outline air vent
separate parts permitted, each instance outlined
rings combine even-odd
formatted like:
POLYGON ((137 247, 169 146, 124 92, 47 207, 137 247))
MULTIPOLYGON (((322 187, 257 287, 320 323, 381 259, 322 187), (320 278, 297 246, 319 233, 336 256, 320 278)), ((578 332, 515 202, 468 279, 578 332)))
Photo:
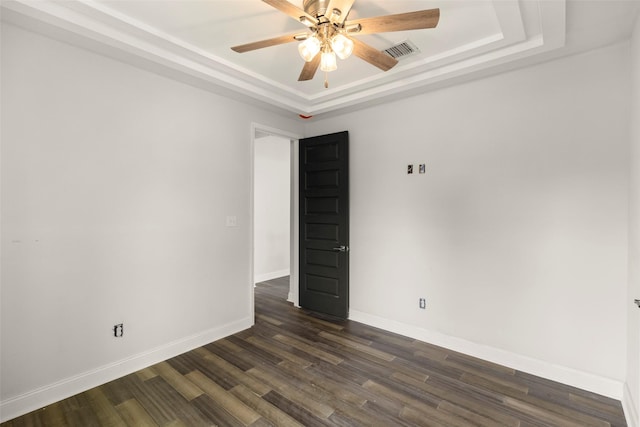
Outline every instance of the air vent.
POLYGON ((392 57, 396 59, 401 59, 409 56, 414 55, 420 52, 419 48, 411 41, 408 40, 384 50, 385 53, 392 57))

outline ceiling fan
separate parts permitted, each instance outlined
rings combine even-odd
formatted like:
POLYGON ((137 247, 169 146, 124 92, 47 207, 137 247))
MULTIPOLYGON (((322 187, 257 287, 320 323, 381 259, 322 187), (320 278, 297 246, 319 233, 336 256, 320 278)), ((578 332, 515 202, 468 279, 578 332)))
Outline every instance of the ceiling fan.
MULTIPOLYGON (((394 58, 351 36, 387 32, 433 28, 437 26, 440 14, 439 9, 433 9, 368 18, 359 19, 348 21, 347 18, 355 0, 303 0, 303 10, 286 0, 261 0, 297 20, 308 27, 309 31, 301 33, 295 33, 232 47, 231 49, 240 53, 296 41, 301 42, 297 48, 305 63, 298 80, 303 81, 311 80, 319 67, 325 73, 337 69, 336 55, 342 59, 348 58, 352 53, 360 58, 386 72, 399 62, 394 58)), ((329 86, 325 77, 325 87, 329 86)))

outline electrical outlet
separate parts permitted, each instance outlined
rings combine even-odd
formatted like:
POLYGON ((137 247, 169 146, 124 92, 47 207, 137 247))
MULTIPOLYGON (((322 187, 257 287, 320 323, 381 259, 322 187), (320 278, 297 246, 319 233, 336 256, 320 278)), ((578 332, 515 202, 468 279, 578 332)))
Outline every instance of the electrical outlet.
POLYGON ((413 164, 409 164, 407 167, 407 174, 413 174, 413 164))
POLYGON ((426 309, 426 299, 424 298, 420 298, 419 301, 419 308, 422 309, 426 309))
POLYGON ((118 324, 114 325, 113 329, 114 337, 123 337, 123 323, 118 324))

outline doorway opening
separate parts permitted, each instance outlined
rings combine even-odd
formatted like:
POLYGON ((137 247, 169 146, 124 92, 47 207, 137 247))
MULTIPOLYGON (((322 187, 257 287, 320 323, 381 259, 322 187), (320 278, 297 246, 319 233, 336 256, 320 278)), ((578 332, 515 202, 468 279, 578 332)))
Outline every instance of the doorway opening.
POLYGON ((253 289, 256 283, 284 276, 289 276, 289 291, 286 299, 298 307, 298 141, 302 136, 285 131, 258 124, 252 124, 252 137, 251 198, 252 210, 251 233, 252 244, 251 279, 251 304, 254 311, 254 296, 253 289))

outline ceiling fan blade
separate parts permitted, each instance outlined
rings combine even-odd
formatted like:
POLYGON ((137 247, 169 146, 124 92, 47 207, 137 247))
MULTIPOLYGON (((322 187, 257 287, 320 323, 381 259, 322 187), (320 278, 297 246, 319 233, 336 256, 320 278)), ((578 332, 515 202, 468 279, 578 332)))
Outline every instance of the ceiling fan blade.
POLYGON ((254 42, 242 45, 235 46, 230 48, 236 52, 242 53, 258 49, 287 43, 297 41, 296 36, 300 36, 304 34, 299 33, 295 33, 264 40, 254 42))
POLYGON ((284 0, 261 0, 264 2, 284 13, 288 15, 307 26, 312 27, 318 24, 318 19, 315 17, 307 13, 302 9, 299 8, 288 1, 284 0), (301 19, 304 17, 305 19, 301 19))
POLYGON ((387 71, 395 66, 398 62, 396 59, 377 50, 369 45, 351 37, 354 43, 354 47, 353 54, 386 72, 387 71))
POLYGON ((340 25, 344 23, 355 1, 356 0, 331 0, 327 8, 327 14, 333 23, 340 25), (332 19, 332 13, 334 9, 340 10, 340 16, 332 19))
POLYGON ((433 28, 437 26, 440 15, 440 9, 433 9, 369 18, 364 18, 346 22, 345 26, 361 25, 361 28, 356 34, 370 34, 384 32, 389 32, 409 30, 433 28))
POLYGON ((304 66, 299 77, 298 81, 305 81, 313 79, 314 76, 320 64, 321 60, 321 54, 317 54, 310 62, 305 62, 304 66))

